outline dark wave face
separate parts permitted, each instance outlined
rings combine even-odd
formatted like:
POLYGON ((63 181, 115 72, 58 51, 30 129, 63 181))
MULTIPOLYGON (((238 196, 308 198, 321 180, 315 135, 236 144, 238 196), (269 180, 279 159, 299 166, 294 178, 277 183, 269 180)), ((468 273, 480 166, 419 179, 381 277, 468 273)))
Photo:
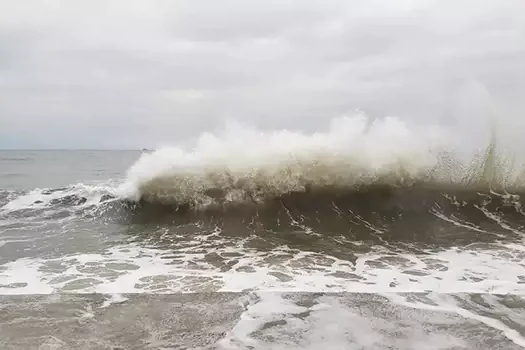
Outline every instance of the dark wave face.
MULTIPOLYGON (((15 210, 3 210, 0 215, 6 219, 38 217, 49 220, 70 217, 88 218, 128 225, 153 225, 169 227, 179 227, 197 224, 203 229, 219 228, 224 235, 243 236, 255 235, 262 237, 279 236, 286 241, 287 236, 293 240, 301 236, 312 244, 328 239, 333 240, 338 237, 349 242, 361 242, 370 245, 384 245, 409 247, 466 245, 477 242, 490 242, 498 240, 513 240, 521 237, 525 224, 525 213, 523 209, 523 193, 510 194, 453 187, 446 188, 420 184, 404 186, 372 185, 354 189, 333 187, 311 188, 302 192, 293 192, 259 201, 234 202, 208 205, 205 209, 197 209, 189 203, 178 204, 174 203, 150 202, 144 199, 133 201, 119 198, 113 194, 101 190, 96 197, 88 198, 74 188, 61 188, 41 191, 41 197, 28 206, 15 210)), ((16 195, 3 193, 3 201, 16 195)))
POLYGON ((119 219, 138 224, 158 224, 178 226, 197 222, 208 227, 219 227, 224 232, 261 235, 275 234, 290 235, 307 234, 305 239, 322 241, 323 237, 340 237, 351 242, 364 242, 373 244, 415 246, 430 245, 446 246, 470 244, 476 242, 489 242, 497 240, 511 240, 521 236, 525 223, 525 214, 522 210, 522 194, 512 194, 484 193, 470 190, 433 188, 426 186, 394 187, 377 185, 355 190, 328 188, 292 193, 270 199, 262 203, 248 203, 210 206, 204 210, 195 211, 189 204, 178 205, 144 201, 111 203, 107 213, 119 211, 119 219))
MULTIPOLYGON (((71 194, 71 189, 64 188, 42 191, 43 197, 62 192, 69 193, 46 200, 36 200, 32 205, 18 210, 4 211, 3 216, 12 218, 34 216, 47 213, 48 218, 71 215, 96 217, 121 223, 138 224, 179 225, 197 223, 211 227, 219 227, 225 232, 254 233, 262 235, 266 232, 289 234, 302 231, 312 238, 326 236, 341 236, 350 241, 362 241, 377 244, 412 244, 462 245, 478 242, 513 239, 521 235, 525 225, 525 213, 522 209, 523 203, 523 193, 508 194, 493 192, 481 192, 461 188, 447 189, 415 184, 407 187, 396 187, 384 185, 371 185, 358 189, 324 188, 313 189, 303 192, 294 192, 268 199, 263 202, 247 202, 208 206, 205 210, 197 210, 189 204, 168 204, 143 200, 135 202, 120 198, 108 193, 100 194, 95 202, 79 194, 71 194)), ((9 197, 3 194, 4 201, 9 197)))

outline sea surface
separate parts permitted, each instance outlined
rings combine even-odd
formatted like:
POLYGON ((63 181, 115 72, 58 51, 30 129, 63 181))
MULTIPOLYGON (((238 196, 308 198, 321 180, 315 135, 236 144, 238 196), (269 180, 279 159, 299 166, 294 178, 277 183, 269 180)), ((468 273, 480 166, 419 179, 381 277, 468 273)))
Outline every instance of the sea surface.
MULTIPOLYGON (((267 143, 267 158, 244 152, 244 158, 218 147, 217 140, 204 140, 205 148, 187 154, 176 148, 148 151, 0 151, 0 349, 520 349, 525 347, 525 267, 523 194, 516 185, 514 192, 464 183, 423 180, 406 162, 394 172, 372 168, 349 161, 348 153, 328 158, 327 152, 313 156, 312 149, 285 159, 292 151, 278 152, 267 143)), ((241 150, 242 141, 230 147, 241 150)))

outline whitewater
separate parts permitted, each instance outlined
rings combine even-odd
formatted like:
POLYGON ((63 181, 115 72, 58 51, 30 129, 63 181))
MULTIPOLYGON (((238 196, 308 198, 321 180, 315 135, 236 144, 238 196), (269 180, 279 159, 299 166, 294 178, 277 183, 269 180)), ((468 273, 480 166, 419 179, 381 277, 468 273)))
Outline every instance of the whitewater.
POLYGON ((328 120, 324 129, 314 132, 291 130, 264 130, 230 121, 220 130, 203 133, 190 144, 163 145, 152 151, 0 151, 0 289, 2 310, 30 320, 32 303, 54 310, 46 319, 36 317, 26 323, 5 322, 4 345, 11 344, 7 334, 47 328, 43 324, 65 324, 57 334, 35 333, 40 346, 101 348, 122 347, 158 348, 267 349, 317 348, 328 341, 332 348, 405 348, 480 348, 518 349, 525 346, 525 249, 523 245, 525 173, 519 153, 510 154, 489 130, 486 144, 465 146, 465 133, 440 125, 421 125, 393 117, 373 119, 359 113, 328 120), (67 335, 79 321, 91 330, 81 343, 73 343, 67 335), (120 338, 113 333, 117 328, 131 336, 120 338), (138 340, 130 335, 135 333, 146 334, 138 340), (141 319, 132 325, 130 319, 141 319))

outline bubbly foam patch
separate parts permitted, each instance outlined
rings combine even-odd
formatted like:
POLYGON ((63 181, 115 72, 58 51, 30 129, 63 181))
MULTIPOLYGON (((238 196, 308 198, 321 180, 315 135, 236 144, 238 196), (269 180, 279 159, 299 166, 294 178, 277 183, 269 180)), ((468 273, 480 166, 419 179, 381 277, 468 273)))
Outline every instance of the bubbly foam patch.
POLYGON ((525 294, 525 250, 520 244, 510 245, 479 245, 462 248, 454 248, 432 253, 418 254, 395 254, 379 248, 374 252, 358 255, 355 262, 341 260, 329 255, 295 250, 284 247, 265 252, 238 246, 229 246, 212 250, 191 248, 184 252, 171 252, 131 245, 110 248, 104 254, 78 254, 56 259, 20 259, 0 266, 0 294, 42 294, 58 292, 85 293, 158 293, 218 291, 235 292, 250 290, 279 291, 342 292, 346 291, 371 293, 388 292, 421 292, 430 291, 446 293, 466 292, 471 293, 504 293, 525 294))
POLYGON ((489 295, 474 297, 462 294, 448 295, 430 293, 412 294, 406 297, 395 293, 389 293, 384 296, 369 294, 322 294, 259 292, 248 295, 241 303, 245 311, 233 329, 213 346, 219 349, 318 349, 322 348, 339 349, 447 349, 455 348, 476 349, 485 349, 489 342, 507 349, 517 349, 525 345, 525 338, 515 329, 524 326, 524 320, 517 314, 523 311, 523 301, 516 311, 501 297, 489 295), (509 318, 502 318, 498 315, 505 315, 509 318))

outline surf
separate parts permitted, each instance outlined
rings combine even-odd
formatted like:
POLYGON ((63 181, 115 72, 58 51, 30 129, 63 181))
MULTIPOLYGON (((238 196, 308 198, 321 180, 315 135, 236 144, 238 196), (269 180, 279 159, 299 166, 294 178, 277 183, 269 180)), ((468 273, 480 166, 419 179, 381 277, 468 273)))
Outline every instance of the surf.
POLYGON ((495 141, 491 140, 486 149, 469 158, 457 151, 458 139, 454 139, 448 130, 436 125, 426 126, 414 126, 392 117, 373 120, 362 114, 332 119, 326 131, 310 133, 289 130, 263 131, 237 123, 229 123, 219 134, 204 133, 197 139, 194 148, 165 147, 144 155, 129 169, 125 183, 119 189, 120 196, 129 200, 155 203, 188 205, 198 210, 212 206, 245 203, 263 203, 271 199, 291 193, 306 192, 313 189, 336 188, 342 191, 355 190, 374 185, 382 185, 396 187, 408 187, 415 184, 443 188, 465 188, 488 191, 492 189, 518 191, 525 186, 525 172, 497 152, 495 141))

